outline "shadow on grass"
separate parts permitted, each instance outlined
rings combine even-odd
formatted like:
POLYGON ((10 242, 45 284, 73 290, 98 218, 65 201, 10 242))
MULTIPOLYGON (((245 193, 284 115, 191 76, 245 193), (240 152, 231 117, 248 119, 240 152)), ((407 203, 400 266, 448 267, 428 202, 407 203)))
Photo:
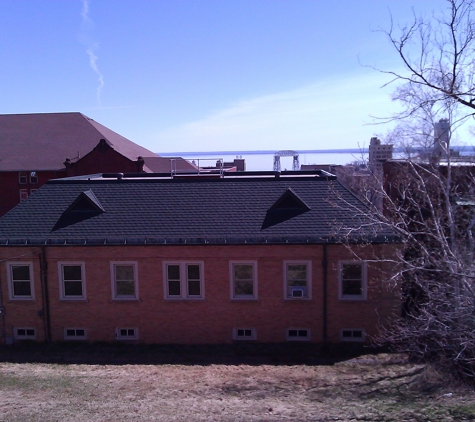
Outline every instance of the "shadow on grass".
POLYGON ((353 344, 337 345, 308 344, 302 343, 264 344, 198 345, 189 346, 181 345, 147 345, 116 343, 87 343, 69 342, 47 343, 22 342, 11 345, 0 345, 0 362, 21 363, 89 364, 114 365, 139 364, 162 364, 207 365, 217 364, 228 365, 237 365, 241 364, 252 365, 329 365, 364 354, 381 352, 381 350, 353 344))

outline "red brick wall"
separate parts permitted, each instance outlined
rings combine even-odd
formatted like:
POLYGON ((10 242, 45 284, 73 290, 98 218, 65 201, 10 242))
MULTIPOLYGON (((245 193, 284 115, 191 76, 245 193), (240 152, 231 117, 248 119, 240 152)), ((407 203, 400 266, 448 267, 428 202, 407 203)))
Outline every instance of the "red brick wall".
POLYGON ((43 185, 47 180, 66 176, 65 170, 51 171, 37 171, 34 169, 24 172, 27 176, 27 184, 19 184, 19 171, 0 172, 0 217, 7 213, 11 209, 15 206, 20 203, 20 189, 26 189, 29 196, 32 189, 37 189, 43 185), (38 183, 34 184, 30 183, 30 172, 35 170, 38 177, 38 183))
MULTIPOLYGON (((114 341, 114 327, 135 327, 139 329, 139 341, 146 343, 212 344, 232 342, 232 327, 257 328, 257 342, 285 342, 285 328, 295 327, 311 329, 311 342, 323 342, 323 245, 258 245, 216 246, 205 245, 201 246, 150 246, 46 247, 52 341, 63 340, 63 327, 86 328, 89 341, 114 341), (205 300, 164 301, 163 276, 163 260, 204 261, 205 300), (312 300, 284 300, 283 260, 310 260, 312 264, 312 300), (258 300, 230 300, 229 260, 255 260, 258 264, 258 300), (110 261, 138 261, 139 301, 111 301, 110 261), (59 300, 58 261, 85 261, 87 301, 59 300)), ((343 246, 328 245, 328 341, 338 342, 341 328, 364 329, 370 335, 376 334, 379 322, 386 322, 392 312, 397 312, 399 301, 396 293, 390 289, 384 274, 384 264, 377 262, 368 264, 368 299, 364 301, 341 301, 338 297, 338 260, 353 260, 353 254, 343 246)), ((12 336, 13 327, 36 327, 38 341, 44 340, 44 319, 37 314, 42 308, 39 259, 39 249, 1 247, 0 260, 26 255, 19 259, 34 262, 36 301, 9 301, 6 280, 6 262, 0 263, 0 277, 5 310, 6 336, 12 336)), ((374 259, 391 253, 393 246, 360 248, 359 255, 374 259)))
POLYGON ((136 161, 133 161, 117 152, 109 147, 97 147, 73 164, 68 172, 68 176, 75 176, 99 173, 111 173, 120 172, 124 173, 129 172, 139 172, 140 170, 136 161))

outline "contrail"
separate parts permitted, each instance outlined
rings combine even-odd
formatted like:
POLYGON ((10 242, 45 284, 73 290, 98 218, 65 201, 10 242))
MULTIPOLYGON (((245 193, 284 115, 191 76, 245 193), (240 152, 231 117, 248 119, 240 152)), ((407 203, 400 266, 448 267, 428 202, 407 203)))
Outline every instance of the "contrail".
POLYGON ((97 99, 99 106, 102 107, 101 96, 101 92, 104 85, 104 78, 97 65, 98 56, 94 53, 99 49, 99 42, 93 42, 91 36, 94 26, 94 22, 88 17, 89 11, 89 0, 82 0, 83 7, 81 13, 82 20, 81 33, 80 38, 82 43, 87 46, 86 54, 87 53, 89 57, 89 64, 93 71, 97 74, 98 78, 99 84, 96 91, 97 99))

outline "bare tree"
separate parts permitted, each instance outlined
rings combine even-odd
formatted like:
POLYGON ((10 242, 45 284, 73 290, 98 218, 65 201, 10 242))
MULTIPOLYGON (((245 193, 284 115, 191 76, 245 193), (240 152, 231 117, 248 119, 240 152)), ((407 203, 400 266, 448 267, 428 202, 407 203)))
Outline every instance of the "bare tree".
MULTIPOLYGON (((474 381, 475 377, 475 170, 474 164, 460 161, 451 156, 450 141, 452 133, 469 118, 475 115, 475 27, 474 18, 475 0, 446 0, 447 10, 440 16, 435 14, 430 18, 414 17, 412 24, 397 28, 393 25, 385 32, 391 45, 399 55, 406 72, 382 71, 393 76, 392 82, 399 82, 392 98, 402 104, 404 110, 386 120, 396 120, 400 123, 392 134, 394 142, 407 147, 408 152, 405 159, 386 163, 384 177, 366 184, 376 191, 373 196, 381 196, 384 205, 381 213, 373 207, 369 213, 373 217, 375 225, 385 224, 399 235, 402 245, 398 258, 393 262, 396 269, 393 279, 402 287, 403 313, 376 341, 380 344, 387 344, 416 358, 436 362, 439 368, 474 381), (443 147, 443 154, 434 155, 437 137, 433 126, 443 118, 450 122, 450 129, 443 147), (418 147, 417 153, 410 152, 414 146, 418 147)), ((341 234, 345 228, 339 228, 341 234)))
POLYGON ((475 114, 474 84, 475 66, 475 43, 474 0, 446 0, 447 9, 440 16, 435 14, 430 18, 414 16, 413 23, 397 28, 392 21, 389 31, 384 31, 390 43, 400 58, 405 72, 400 72, 379 70, 394 77, 389 83, 399 82, 400 84, 393 94, 393 99, 401 102, 404 106, 403 111, 396 116, 398 119, 422 115, 442 116, 450 119, 453 124, 475 114), (460 116, 453 115, 458 106, 463 106, 465 112, 460 116))

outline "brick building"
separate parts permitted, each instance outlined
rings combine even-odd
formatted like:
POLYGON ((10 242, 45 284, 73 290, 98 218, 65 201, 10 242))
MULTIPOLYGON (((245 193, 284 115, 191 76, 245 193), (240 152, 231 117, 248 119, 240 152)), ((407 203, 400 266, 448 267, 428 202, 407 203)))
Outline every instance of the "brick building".
POLYGON ((123 137, 81 113, 62 113, 14 114, 0 115, 0 217, 9 210, 33 193, 48 180, 63 177, 106 172, 170 172, 171 168, 195 170, 194 166, 181 158, 163 158, 123 137))
POLYGON ((368 217, 368 210, 331 175, 320 171, 312 175, 295 172, 233 173, 219 176, 138 177, 134 175, 108 175, 51 181, 0 219, 0 277, 3 336, 6 342, 28 339, 39 341, 83 340, 90 341, 128 341, 169 344, 221 344, 245 340, 269 343, 292 341, 329 342, 364 341, 399 312, 399 295, 388 283, 391 267, 386 259, 393 255, 397 246, 394 234, 368 217))

